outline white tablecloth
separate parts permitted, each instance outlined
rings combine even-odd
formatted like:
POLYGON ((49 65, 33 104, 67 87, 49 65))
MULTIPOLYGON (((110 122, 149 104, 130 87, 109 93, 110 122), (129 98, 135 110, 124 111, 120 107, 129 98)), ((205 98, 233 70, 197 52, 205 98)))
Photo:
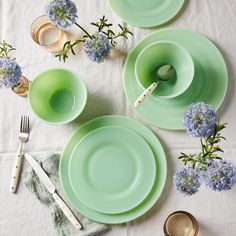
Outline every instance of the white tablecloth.
MULTIPOLYGON (((135 27, 131 27, 134 37, 126 41, 121 41, 119 48, 123 54, 98 65, 89 61, 82 51, 75 57, 71 57, 67 64, 60 63, 51 55, 32 42, 29 31, 32 20, 43 13, 43 7, 47 0, 0 0, 0 38, 7 40, 18 49, 15 54, 18 62, 22 65, 25 76, 32 79, 41 71, 55 67, 69 68, 79 73, 87 85, 89 93, 88 103, 82 115, 75 121, 68 125, 60 126, 51 126, 42 122, 32 114, 26 99, 18 97, 9 90, 0 90, 0 236, 37 236, 46 235, 51 236, 56 235, 51 223, 49 210, 38 202, 28 191, 22 182, 16 195, 8 192, 10 176, 18 144, 19 119, 21 114, 29 114, 32 127, 30 138, 27 148, 28 152, 55 150, 61 150, 71 133, 81 124, 95 117, 107 114, 120 114, 139 119, 128 106, 122 87, 122 72, 126 53, 143 37, 153 30, 146 30, 135 27)), ((200 222, 200 236, 236 236, 236 186, 232 191, 218 193, 202 188, 199 193, 192 197, 185 197, 176 192, 172 184, 173 172, 183 165, 177 159, 179 151, 195 151, 198 147, 198 140, 190 137, 183 132, 168 131, 149 126, 162 141, 167 154, 168 164, 168 180, 163 195, 156 205, 145 215, 136 221, 121 225, 113 226, 107 236, 146 236, 163 235, 162 227, 165 219, 170 212, 177 210, 187 210, 194 214, 200 222)), ((227 142, 223 144, 225 151, 224 156, 236 164, 236 149, 235 136, 236 124, 235 120, 236 112, 235 106, 236 46, 236 0, 190 0, 188 6, 180 17, 167 27, 177 27, 186 28, 201 32, 214 41, 221 50, 225 58, 228 67, 230 80, 228 93, 221 110, 222 121, 230 123, 224 134, 227 138, 227 142)), ((94 21, 104 14, 115 24, 121 21, 113 14, 105 0, 87 0, 78 2, 79 10, 79 22, 92 30, 89 22, 94 21)), ((27 163, 23 163, 26 169, 27 163)))

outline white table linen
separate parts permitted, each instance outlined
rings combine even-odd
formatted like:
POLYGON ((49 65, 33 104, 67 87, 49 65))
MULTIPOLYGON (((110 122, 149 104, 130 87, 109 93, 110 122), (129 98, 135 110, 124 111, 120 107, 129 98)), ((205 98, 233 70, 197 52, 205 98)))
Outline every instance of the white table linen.
MULTIPOLYGON (((17 194, 13 194, 8 191, 11 172, 18 145, 19 120, 22 114, 29 114, 32 127, 30 138, 26 148, 27 152, 61 151, 71 133, 84 122, 100 115, 116 114, 129 116, 135 119, 141 120, 131 109, 126 100, 122 86, 122 74, 125 56, 134 45, 147 34, 155 30, 141 29, 137 27, 129 27, 135 36, 126 41, 121 39, 118 48, 122 53, 102 64, 95 64, 87 59, 85 53, 80 50, 77 56, 71 56, 67 63, 60 62, 52 55, 36 45, 32 40, 29 32, 31 22, 38 16, 43 14, 43 10, 46 0, 0 0, 0 40, 5 39, 18 49, 15 53, 18 63, 22 66, 24 75, 32 80, 40 72, 48 69, 61 67, 71 69, 80 74, 87 85, 89 94, 87 105, 82 115, 71 124, 60 126, 47 125, 37 118, 30 110, 27 100, 14 94, 9 90, 0 90, 0 236, 38 236, 45 235, 52 236, 56 235, 51 222, 49 210, 35 199, 21 182, 17 194)), ((173 186, 172 181, 173 173, 183 165, 177 158, 180 151, 196 151, 199 147, 199 140, 188 136, 185 132, 176 132, 159 129, 146 123, 157 135, 162 142, 167 155, 168 163, 168 179, 163 195, 156 205, 146 214, 138 220, 125 224, 114 226, 107 236, 146 236, 163 235, 162 227, 165 219, 170 212, 177 210, 186 210, 195 215, 200 224, 200 236, 236 236, 236 186, 229 192, 217 193, 202 187, 199 193, 190 198, 180 195, 173 186)), ((215 42, 222 52, 226 61, 229 73, 229 88, 227 96, 220 110, 222 122, 229 122, 228 128, 223 133, 228 141, 222 144, 226 152, 223 156, 236 164, 235 120, 236 112, 235 106, 236 48, 236 0, 190 0, 182 15, 166 27, 179 27, 194 30, 202 33, 215 42)), ((93 30, 89 23, 96 20, 104 14, 115 24, 120 23, 119 19, 113 14, 105 0, 78 1, 79 17, 79 22, 86 27, 93 30)), ((72 31, 80 35, 80 31, 73 27, 72 31)), ((26 169, 27 163, 23 163, 26 169)))

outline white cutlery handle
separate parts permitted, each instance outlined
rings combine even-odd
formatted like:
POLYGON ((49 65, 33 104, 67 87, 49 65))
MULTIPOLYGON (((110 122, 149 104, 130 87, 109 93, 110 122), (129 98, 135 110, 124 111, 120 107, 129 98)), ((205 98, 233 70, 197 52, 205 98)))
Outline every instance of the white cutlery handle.
POLYGON ((76 218, 73 213, 67 205, 55 191, 52 195, 56 202, 63 212, 68 219, 75 227, 76 228, 81 230, 83 228, 81 224, 76 218))
POLYGON ((17 189, 19 177, 22 163, 23 157, 22 153, 22 149, 23 143, 21 142, 19 146, 18 152, 17 153, 17 157, 16 157, 13 169, 12 174, 10 185, 10 187, 9 191, 13 193, 15 193, 17 189))
POLYGON ((157 87, 158 83, 154 83, 150 85, 137 99, 134 104, 135 107, 137 108, 143 103, 146 98, 150 96, 155 89, 157 87))

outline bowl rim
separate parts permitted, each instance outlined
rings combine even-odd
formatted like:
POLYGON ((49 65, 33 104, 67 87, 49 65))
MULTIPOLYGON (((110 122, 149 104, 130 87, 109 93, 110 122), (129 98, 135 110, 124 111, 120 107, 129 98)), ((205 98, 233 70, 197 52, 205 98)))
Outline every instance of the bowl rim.
POLYGON ((146 89, 141 82, 138 75, 138 63, 143 54, 151 47, 155 45, 166 43, 164 44, 171 44, 179 48, 189 57, 191 65, 192 70, 191 73, 191 78, 185 87, 178 92, 174 93, 176 94, 168 95, 155 95, 151 94, 151 96, 154 96, 159 98, 166 99, 175 98, 183 94, 191 85, 193 81, 195 74, 195 65, 192 57, 190 53, 181 45, 177 43, 167 40, 162 40, 154 42, 153 42, 143 48, 138 55, 134 65, 135 69, 135 78, 139 85, 143 90, 147 90, 146 89))
POLYGON ((182 210, 177 210, 179 211, 175 211, 169 214, 166 219, 163 226, 163 229, 165 236, 169 236, 168 230, 167 227, 167 223, 169 219, 173 216, 177 215, 178 214, 182 214, 189 218, 191 220, 193 227, 193 235, 190 236, 197 236, 197 235, 199 231, 199 225, 197 219, 190 213, 186 211, 182 210))
POLYGON ((41 120, 48 124, 53 125, 62 125, 67 124, 71 122, 77 118, 83 111, 87 103, 88 94, 87 87, 84 81, 82 80, 80 75, 72 70, 65 68, 54 68, 46 70, 45 70, 36 75, 32 81, 31 82, 31 86, 29 87, 28 96, 28 103, 33 113, 41 120), (74 116, 66 120, 58 122, 50 121, 47 120, 41 117, 35 110, 31 104, 30 99, 32 92, 31 87, 33 84, 35 80, 36 80, 43 74, 50 71, 54 71, 57 70, 61 70, 69 72, 73 74, 80 80, 82 87, 83 90, 85 94, 83 103, 82 104, 80 109, 76 112, 74 116))

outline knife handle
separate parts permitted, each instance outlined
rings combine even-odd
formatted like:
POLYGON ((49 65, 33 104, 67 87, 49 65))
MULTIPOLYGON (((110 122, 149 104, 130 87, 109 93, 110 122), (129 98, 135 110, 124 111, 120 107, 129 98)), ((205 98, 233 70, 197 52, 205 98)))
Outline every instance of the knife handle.
POLYGON ((67 205, 55 191, 52 195, 56 202, 63 212, 68 219, 75 227, 76 228, 80 230, 83 228, 81 224, 74 215, 73 213, 67 205))
POLYGON ((21 142, 18 149, 17 157, 16 157, 13 169, 12 174, 10 185, 10 187, 9 191, 13 193, 15 193, 16 192, 19 178, 20 172, 21 167, 23 158, 22 151, 22 149, 23 143, 21 142))

